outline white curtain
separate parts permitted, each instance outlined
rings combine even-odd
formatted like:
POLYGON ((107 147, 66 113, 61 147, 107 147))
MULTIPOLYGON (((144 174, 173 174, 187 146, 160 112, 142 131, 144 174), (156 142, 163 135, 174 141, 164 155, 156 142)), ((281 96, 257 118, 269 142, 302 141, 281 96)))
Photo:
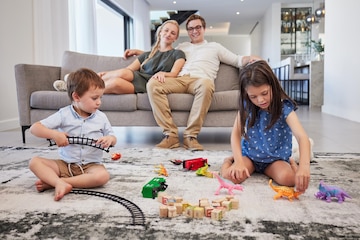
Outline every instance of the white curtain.
POLYGON ((96 33, 96 16, 95 12, 96 0, 69 0, 69 18, 70 46, 70 50, 73 51, 91 54, 97 54, 96 33))
POLYGON ((68 6, 67 1, 47 0, 33 0, 33 7, 34 31, 33 35, 34 43, 34 63, 46 65, 59 65, 64 51, 69 48, 68 21, 68 6))

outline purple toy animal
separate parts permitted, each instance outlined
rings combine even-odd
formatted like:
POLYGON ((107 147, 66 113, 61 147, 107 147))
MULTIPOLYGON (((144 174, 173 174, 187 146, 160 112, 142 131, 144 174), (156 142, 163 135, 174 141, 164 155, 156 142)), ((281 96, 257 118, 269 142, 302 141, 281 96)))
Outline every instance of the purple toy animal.
POLYGON ((319 190, 315 195, 315 196, 317 199, 326 200, 327 203, 331 202, 332 198, 333 197, 337 198, 339 204, 345 201, 346 196, 347 198, 351 198, 345 191, 335 186, 329 186, 323 183, 325 182, 321 181, 320 182, 319 186, 319 190))

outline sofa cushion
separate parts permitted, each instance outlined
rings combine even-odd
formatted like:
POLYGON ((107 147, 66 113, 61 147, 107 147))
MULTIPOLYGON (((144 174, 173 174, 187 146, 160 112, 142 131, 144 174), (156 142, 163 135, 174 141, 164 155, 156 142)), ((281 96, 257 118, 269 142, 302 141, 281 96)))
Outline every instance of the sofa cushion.
POLYGON ((222 63, 221 63, 219 67, 219 70, 217 76, 215 80, 215 92, 225 91, 232 90, 239 90, 239 69, 235 67, 222 63))
MULTIPOLYGON (((64 107, 70 104, 71 102, 66 92, 48 91, 36 91, 31 94, 30 101, 30 106, 31 108, 52 110, 56 110, 60 108, 64 107)), ((100 110, 105 111, 116 111, 129 112, 137 110, 136 104, 137 102, 137 98, 136 94, 127 94, 121 95, 105 94, 102 98, 102 102, 100 110)))
POLYGON ((61 71, 61 79, 63 79, 65 75, 69 73, 77 70, 81 68, 87 68, 91 69, 96 72, 113 70, 126 67, 133 62, 136 58, 136 56, 125 59, 122 57, 115 57, 96 55, 80 53, 77 52, 65 51, 63 55, 61 71))
POLYGON ((70 104, 71 104, 71 102, 66 92, 48 91, 36 91, 31 94, 30 99, 30 107, 32 108, 43 109, 52 110, 61 108, 70 104))

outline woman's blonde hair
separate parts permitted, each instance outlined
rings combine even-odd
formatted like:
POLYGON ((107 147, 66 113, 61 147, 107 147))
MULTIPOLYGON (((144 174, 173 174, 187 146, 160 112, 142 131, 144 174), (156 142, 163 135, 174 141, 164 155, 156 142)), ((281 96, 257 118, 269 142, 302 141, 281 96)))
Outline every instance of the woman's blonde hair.
POLYGON ((154 56, 159 49, 160 42, 161 38, 160 37, 160 33, 164 26, 169 23, 172 24, 174 24, 177 28, 177 38, 179 35, 179 31, 180 31, 178 22, 175 20, 166 20, 162 25, 157 28, 156 35, 156 42, 155 42, 149 55, 143 62, 141 65, 141 67, 154 56))

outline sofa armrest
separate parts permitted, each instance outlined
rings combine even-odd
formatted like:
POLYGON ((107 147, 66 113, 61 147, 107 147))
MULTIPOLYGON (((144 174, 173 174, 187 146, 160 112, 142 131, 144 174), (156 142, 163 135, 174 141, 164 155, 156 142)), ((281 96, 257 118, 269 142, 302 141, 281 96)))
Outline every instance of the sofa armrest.
POLYGON ((61 68, 56 66, 33 65, 29 64, 16 64, 15 67, 15 75, 17 96, 18 102, 18 106, 20 126, 31 126, 30 111, 30 97, 32 92, 42 90, 54 90, 53 86, 53 82, 58 79, 60 79, 60 72, 61 68))

